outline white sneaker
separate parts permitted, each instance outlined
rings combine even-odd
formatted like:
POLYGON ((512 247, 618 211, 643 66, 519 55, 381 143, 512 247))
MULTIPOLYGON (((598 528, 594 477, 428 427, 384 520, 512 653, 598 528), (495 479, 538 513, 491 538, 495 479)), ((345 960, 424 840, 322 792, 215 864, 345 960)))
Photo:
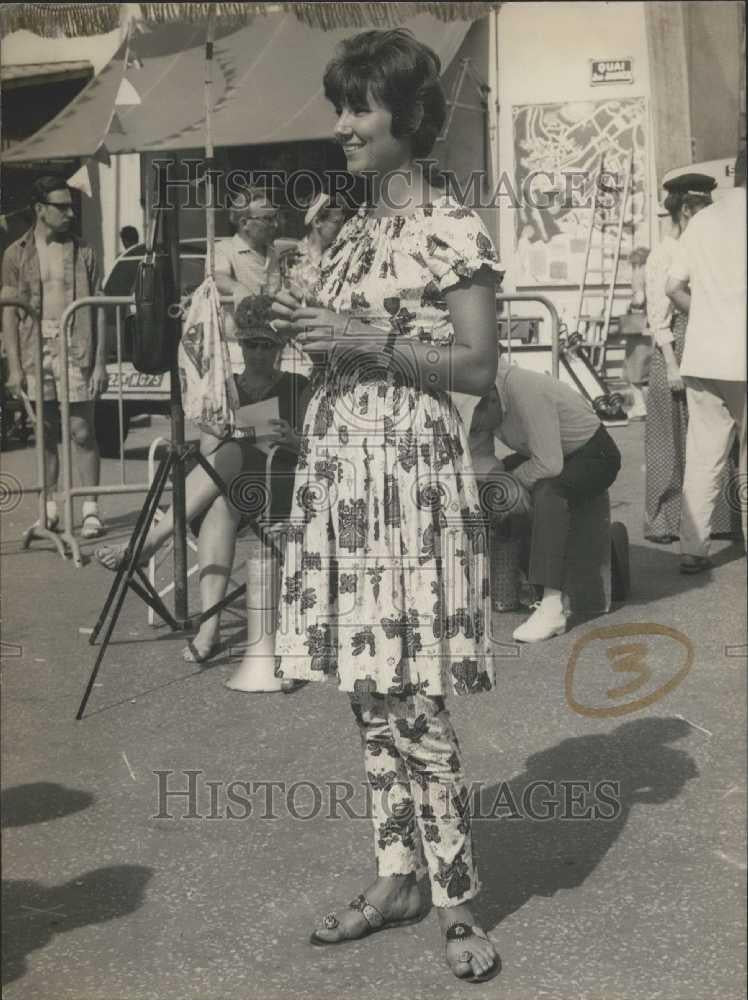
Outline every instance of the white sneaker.
POLYGON ((567 616, 562 608, 553 611, 546 605, 540 602, 529 619, 513 631, 513 639, 518 642, 528 643, 542 641, 557 635, 564 634, 567 627, 567 616))

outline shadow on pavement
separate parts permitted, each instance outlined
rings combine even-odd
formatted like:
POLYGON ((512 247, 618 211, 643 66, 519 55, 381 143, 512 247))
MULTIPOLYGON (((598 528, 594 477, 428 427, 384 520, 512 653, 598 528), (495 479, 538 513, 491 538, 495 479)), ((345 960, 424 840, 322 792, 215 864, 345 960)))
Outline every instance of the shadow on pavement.
MULTIPOLYGON (((654 601, 709 586, 714 580, 713 570, 693 575, 684 575, 679 572, 680 554, 677 544, 668 547, 635 545, 630 545, 631 593, 624 604, 634 607, 650 604, 654 601)), ((742 545, 735 543, 716 552, 711 557, 715 569, 743 557, 742 545)))
POLYGON ((476 901, 476 914, 487 931, 526 904, 534 896, 552 897, 560 889, 573 889, 581 885, 594 870, 623 831, 633 805, 657 805, 677 797, 687 781, 699 776, 690 754, 667 745, 688 735, 692 729, 684 719, 655 717, 623 723, 610 733, 571 738, 527 758, 525 771, 508 782, 482 788, 479 802, 473 804, 473 833, 482 890, 476 901), (582 802, 570 806, 560 782, 589 782, 593 791, 575 790, 582 802), (604 785, 604 794, 615 803, 606 805, 595 787, 604 782, 618 783, 617 793, 604 785), (598 818, 561 818, 583 814, 597 803, 601 806, 598 818), (552 791, 544 783, 525 793, 532 782, 552 783, 552 791))
POLYGON ((94 798, 90 793, 49 782, 38 782, 11 787, 2 791, 0 810, 2 815, 2 828, 18 827, 47 821, 69 815, 82 810, 93 804, 94 798))
POLYGON ((31 880, 2 880, 4 934, 3 932, 2 983, 6 985, 22 977, 27 970, 27 955, 48 945, 55 935, 91 924, 101 923, 127 915, 142 905, 146 886, 153 873, 153 869, 134 865, 120 865, 101 868, 86 873, 62 885, 49 888, 31 880))

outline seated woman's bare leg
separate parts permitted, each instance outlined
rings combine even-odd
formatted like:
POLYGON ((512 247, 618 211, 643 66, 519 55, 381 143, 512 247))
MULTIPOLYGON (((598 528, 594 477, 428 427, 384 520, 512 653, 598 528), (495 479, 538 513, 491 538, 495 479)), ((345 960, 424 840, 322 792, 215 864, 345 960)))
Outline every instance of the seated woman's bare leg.
MULTIPOLYGON (((188 522, 208 509, 220 493, 218 486, 201 466, 197 465, 188 475, 185 486, 186 502, 186 518, 188 522)), ((206 457, 209 464, 213 467, 228 489, 233 479, 242 471, 242 452, 238 444, 231 440, 220 445, 216 451, 206 457)), ((153 525, 148 534, 145 545, 149 554, 157 550, 173 533, 173 510, 171 506, 157 524, 153 525)))
MULTIPOLYGON (((188 522, 204 512, 220 494, 219 488, 202 466, 198 465, 188 474, 185 485, 186 518, 188 522)), ((233 479, 241 472, 243 459, 241 448, 236 442, 228 441, 219 446, 214 452, 206 457, 208 462, 216 471, 228 489, 233 479)), ((157 522, 152 524, 142 549, 141 561, 145 563, 172 536, 174 524, 173 509, 171 506, 157 522)), ((121 562, 127 545, 108 545, 99 547, 96 551, 97 560, 111 570, 116 570, 121 562)))
MULTIPOLYGON (((203 520, 198 538, 198 556, 200 571, 200 584, 201 606, 204 612, 225 597, 234 559, 237 532, 240 514, 225 497, 219 496, 214 499, 203 520)), ((220 619, 220 612, 203 622, 197 634, 185 651, 185 658, 200 661, 209 657, 217 641, 220 619)))

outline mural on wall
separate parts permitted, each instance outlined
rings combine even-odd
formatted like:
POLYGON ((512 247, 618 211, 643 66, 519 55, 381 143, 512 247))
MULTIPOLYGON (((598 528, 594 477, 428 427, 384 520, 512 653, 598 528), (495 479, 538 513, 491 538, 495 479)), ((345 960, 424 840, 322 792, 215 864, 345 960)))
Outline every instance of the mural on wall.
MULTIPOLYGON (((614 191, 617 182, 621 187, 633 150, 633 174, 625 217, 617 284, 630 284, 631 272, 630 254, 635 247, 648 243, 646 100, 642 97, 585 102, 521 105, 513 107, 515 178, 519 207, 516 213, 516 266, 514 278, 517 286, 575 285, 581 282, 593 203, 594 187, 604 153, 606 175, 611 175, 601 202, 605 226, 594 231, 589 267, 599 270, 603 267, 608 279, 613 266, 617 236, 617 222, 621 196, 614 191)), ((600 282, 596 274, 587 283, 600 282)))

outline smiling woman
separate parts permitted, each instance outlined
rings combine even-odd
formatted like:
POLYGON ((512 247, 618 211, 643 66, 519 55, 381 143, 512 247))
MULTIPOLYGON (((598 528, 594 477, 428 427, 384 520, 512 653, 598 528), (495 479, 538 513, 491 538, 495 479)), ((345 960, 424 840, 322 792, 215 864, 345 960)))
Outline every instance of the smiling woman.
POLYGON ((446 693, 477 693, 492 688, 493 672, 486 631, 489 595, 483 520, 464 427, 448 392, 483 394, 493 382, 497 365, 495 282, 499 267, 493 245, 476 214, 435 189, 425 163, 446 115, 436 55, 404 30, 366 32, 346 41, 325 73, 325 93, 338 112, 335 135, 345 151, 349 171, 371 180, 372 203, 347 222, 322 258, 316 305, 303 307, 288 291, 275 297, 276 325, 294 335, 300 344, 327 357, 306 414, 284 570, 283 611, 275 641, 283 674, 307 681, 331 675, 348 695, 364 740, 366 772, 372 787, 379 878, 344 911, 329 915, 311 937, 314 945, 332 945, 421 919, 425 911, 415 880, 419 838, 431 875, 431 893, 445 938, 447 962, 456 976, 475 983, 493 977, 500 967, 497 952, 474 920, 468 902, 478 891, 467 810, 452 808, 466 796, 458 743, 443 699, 446 693))

